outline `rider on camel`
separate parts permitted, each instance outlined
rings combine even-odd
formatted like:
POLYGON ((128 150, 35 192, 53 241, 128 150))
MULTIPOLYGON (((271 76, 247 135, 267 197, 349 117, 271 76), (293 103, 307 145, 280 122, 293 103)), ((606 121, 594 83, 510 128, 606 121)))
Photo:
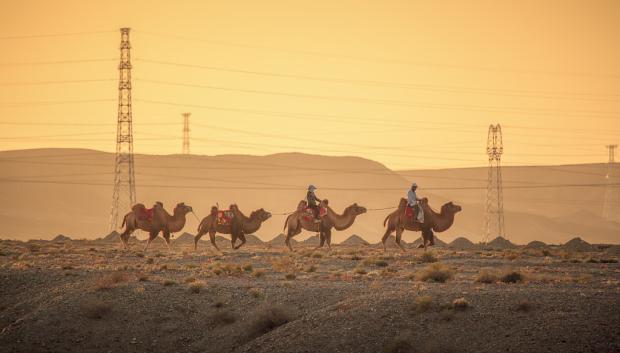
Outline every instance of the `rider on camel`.
POLYGON ((420 207, 419 206, 418 202, 422 200, 417 197, 416 192, 417 188, 417 184, 414 182, 411 187, 407 194, 408 206, 414 209, 414 218, 417 209, 417 221, 420 223, 424 223, 424 214, 422 208, 420 207))
POLYGON ((315 195, 314 191, 317 189, 314 185, 310 185, 309 184, 306 198, 308 206, 308 207, 312 209, 314 214, 315 219, 315 223, 319 223, 320 221, 319 215, 320 213, 319 205, 316 203, 319 202, 320 204, 321 200, 315 195))

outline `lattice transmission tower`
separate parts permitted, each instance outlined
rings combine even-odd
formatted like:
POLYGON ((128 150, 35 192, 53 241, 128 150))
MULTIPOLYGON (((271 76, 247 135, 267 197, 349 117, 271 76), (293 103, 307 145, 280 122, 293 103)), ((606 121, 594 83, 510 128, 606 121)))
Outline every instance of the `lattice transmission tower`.
POLYGON ((503 146, 501 125, 489 125, 486 152, 488 156, 488 177, 484 226, 483 243, 489 242, 490 235, 494 237, 499 236, 505 237, 503 203, 502 175, 501 168, 501 157, 503 153, 503 146))
POLYGON ((116 229, 118 225, 119 215, 119 210, 122 212, 128 211, 136 201, 133 146, 132 113, 131 90, 131 71, 132 67, 130 59, 130 49, 131 47, 129 39, 130 28, 121 28, 120 60, 119 69, 119 85, 116 148, 114 186, 110 216, 110 230, 116 229))
POLYGON ((182 154, 186 154, 186 155, 190 154, 190 144, 189 135, 190 131, 189 126, 189 118, 191 114, 192 113, 183 113, 182 115, 184 119, 183 135, 183 139, 182 154))
POLYGON ((620 222, 620 187, 618 184, 618 172, 616 168, 615 157, 615 151, 619 145, 607 145, 608 153, 608 163, 606 177, 607 183, 603 208, 603 218, 610 221, 620 222))

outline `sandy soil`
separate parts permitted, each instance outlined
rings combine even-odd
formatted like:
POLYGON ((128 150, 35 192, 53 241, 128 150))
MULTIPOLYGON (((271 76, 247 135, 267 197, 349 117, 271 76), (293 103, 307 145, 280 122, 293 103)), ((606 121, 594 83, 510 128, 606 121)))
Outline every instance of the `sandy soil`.
POLYGON ((217 253, 204 243, 197 253, 179 244, 170 253, 159 240, 147 254, 141 253, 141 245, 134 244, 132 251, 120 251, 117 244, 72 241, 65 243, 0 241, 0 352, 383 352, 618 352, 620 347, 620 268, 616 259, 601 253, 571 253, 560 250, 475 251, 431 250, 437 262, 419 250, 383 252, 373 247, 334 247, 330 252, 301 247, 293 255, 279 247, 247 247, 235 252, 217 253), (444 283, 423 280, 425 275, 454 275, 444 283), (516 283, 504 283, 501 279, 509 270, 516 272, 516 283), (490 283, 477 282, 482 269, 490 283), (435 273, 428 273, 428 266, 437 266, 435 273))

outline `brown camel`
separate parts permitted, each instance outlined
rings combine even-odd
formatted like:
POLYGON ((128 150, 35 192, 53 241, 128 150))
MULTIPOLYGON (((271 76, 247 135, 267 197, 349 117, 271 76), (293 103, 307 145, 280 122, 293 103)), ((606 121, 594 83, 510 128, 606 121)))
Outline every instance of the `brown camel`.
POLYGON ((215 241, 215 237, 216 233, 231 234, 231 245, 234 250, 238 249, 246 243, 245 234, 251 234, 255 232, 261 227, 262 223, 271 217, 271 213, 267 212, 262 208, 252 212, 249 217, 245 216, 239 209, 237 205, 233 204, 230 208, 234 215, 229 224, 217 224, 217 217, 218 207, 212 207, 210 215, 204 218, 200 223, 198 228, 198 232, 194 238, 195 250, 197 250, 197 243, 204 234, 209 233, 210 240, 213 246, 219 251, 221 251, 215 241), (241 240, 240 244, 235 246, 237 239, 241 240))
POLYGON ((401 198, 398 209, 389 214, 384 221, 384 227, 387 223, 387 228, 382 240, 383 247, 386 251, 386 241, 392 232, 396 231, 396 243, 404 252, 405 250, 400 242, 404 230, 417 231, 422 231, 423 243, 418 247, 425 247, 434 245, 434 235, 433 231, 442 232, 450 228, 454 221, 455 214, 461 211, 461 207, 450 202, 442 205, 440 213, 435 212, 428 204, 427 198, 423 198, 420 203, 424 213, 424 223, 415 222, 404 214, 407 203, 407 199, 401 198))
POLYGON ((126 214, 123 219, 122 226, 126 228, 120 235, 121 243, 124 249, 128 249, 129 247, 128 243, 130 236, 135 230, 139 229, 144 231, 150 233, 153 228, 159 228, 161 225, 154 225, 154 215, 155 209, 160 208, 167 213, 163 208, 163 204, 157 201, 154 205, 152 210, 151 219, 147 218, 147 210, 144 204, 140 203, 137 204, 132 207, 132 211, 126 214))
POLYGON ((149 233, 149 237, 144 250, 146 252, 152 240, 156 238, 161 231, 168 247, 171 250, 170 241, 170 234, 182 230, 186 221, 186 214, 193 211, 191 207, 182 203, 178 203, 174 209, 172 216, 165 210, 161 204, 156 204, 153 209, 153 220, 141 219, 137 216, 145 205, 139 204, 132 207, 132 211, 125 216, 123 222, 123 226, 127 226, 121 235, 121 239, 126 248, 128 246, 127 242, 131 233, 137 229, 143 230, 149 233))
POLYGON ((359 206, 355 203, 344 209, 342 215, 339 215, 330 208, 327 200, 323 200, 323 204, 327 211, 326 215, 322 217, 320 223, 315 223, 313 219, 309 219, 305 216, 304 211, 299 209, 288 216, 285 222, 284 230, 288 229, 285 242, 289 249, 294 252, 290 242, 291 237, 301 233, 302 229, 314 232, 318 232, 320 237, 320 244, 317 249, 323 246, 326 241, 328 248, 331 248, 331 234, 332 228, 339 230, 344 230, 350 227, 354 222, 357 216, 367 212, 366 208, 359 206))

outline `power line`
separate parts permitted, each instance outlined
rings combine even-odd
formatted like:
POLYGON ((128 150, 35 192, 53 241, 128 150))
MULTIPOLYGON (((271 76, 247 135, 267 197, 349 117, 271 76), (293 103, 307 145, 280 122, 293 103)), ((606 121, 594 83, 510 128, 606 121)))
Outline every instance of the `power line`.
POLYGON ((45 61, 16 62, 0 62, 0 66, 31 66, 52 65, 58 65, 69 64, 84 63, 107 62, 115 61, 117 59, 97 58, 95 59, 85 59, 67 60, 45 61))
POLYGON ((16 86, 37 85, 43 85, 66 84, 79 84, 83 83, 102 82, 106 82, 115 81, 115 79, 93 79, 71 80, 63 80, 41 81, 19 82, 0 82, 0 86, 16 86))
POLYGON ((24 35, 6 36, 0 37, 0 40, 8 40, 23 39, 44 38, 57 37, 76 36, 113 33, 117 31, 112 30, 103 30, 99 31, 86 31, 76 32, 54 33, 44 33, 40 34, 24 35))

